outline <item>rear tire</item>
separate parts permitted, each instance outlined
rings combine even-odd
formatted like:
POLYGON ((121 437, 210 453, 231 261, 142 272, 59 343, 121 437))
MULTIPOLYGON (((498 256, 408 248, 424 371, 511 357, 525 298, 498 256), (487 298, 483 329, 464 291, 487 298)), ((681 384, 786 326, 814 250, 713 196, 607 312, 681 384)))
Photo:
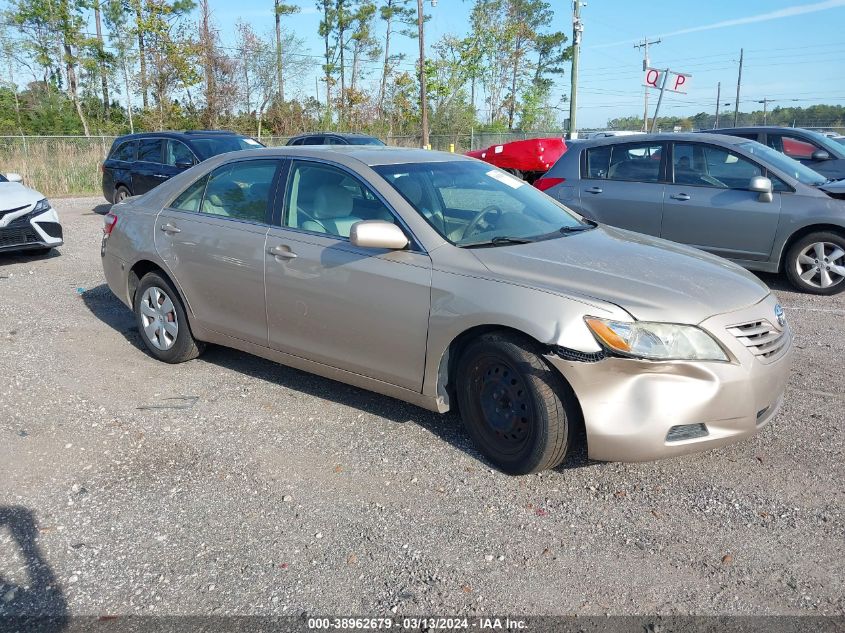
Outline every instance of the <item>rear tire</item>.
POLYGON ((458 401, 464 425, 480 451, 504 472, 515 475, 528 474, 555 467, 563 461, 569 449, 575 415, 575 397, 561 377, 544 362, 537 344, 529 339, 505 333, 491 333, 482 336, 470 343, 461 356, 457 370, 458 401))
POLYGON ((830 231, 821 231, 806 235, 795 242, 788 250, 784 264, 786 275, 793 286, 803 292, 820 295, 833 295, 845 290, 845 236, 830 231))
POLYGON ((153 272, 146 274, 141 280, 134 296, 134 307, 139 333, 149 353, 156 359, 172 364, 181 363, 198 357, 204 349, 204 344, 194 339, 180 298, 170 282, 159 274, 153 272))
POLYGON ((115 205, 123 201, 132 195, 128 188, 120 184, 115 190, 113 202, 115 205))

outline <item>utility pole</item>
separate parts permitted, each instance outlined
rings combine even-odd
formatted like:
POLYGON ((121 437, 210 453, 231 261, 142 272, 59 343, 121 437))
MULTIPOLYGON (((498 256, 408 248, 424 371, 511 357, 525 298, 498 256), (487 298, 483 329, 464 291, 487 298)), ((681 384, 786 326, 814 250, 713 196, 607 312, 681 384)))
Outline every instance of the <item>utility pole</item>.
POLYGON ((742 76, 743 61, 744 49, 741 48, 741 53, 739 63, 738 77, 737 84, 735 107, 734 120, 733 126, 737 128, 738 122, 738 116, 740 97, 741 80, 742 76))
POLYGON ((720 96, 721 82, 717 82, 717 94, 716 105, 715 120, 713 128, 715 129, 719 127, 720 113, 720 96))
MULTIPOLYGON (((645 73, 650 63, 649 54, 649 46, 661 43, 660 39, 649 41, 647 37, 642 40, 642 42, 634 45, 634 48, 642 48, 644 53, 643 62, 643 71, 645 73)), ((644 86, 644 105, 643 124, 642 131, 647 132, 648 130, 648 102, 649 86, 644 86)))
POLYGON ((573 0, 573 54, 571 64, 571 81, 570 102, 569 135, 570 139, 578 139, 576 120, 577 102, 577 92, 578 66, 583 25, 580 18, 580 9, 586 4, 581 0, 573 0))
POLYGON ((763 98, 762 100, 758 100, 757 103, 762 103, 763 105, 763 125, 767 125, 767 105, 770 100, 767 98, 763 98))
POLYGON ((419 71, 422 127, 422 144, 424 148, 428 148, 429 144, 429 134, 428 111, 426 88, 425 59, 424 26, 424 21, 423 0, 417 0, 418 8, 418 27, 419 49, 419 71))

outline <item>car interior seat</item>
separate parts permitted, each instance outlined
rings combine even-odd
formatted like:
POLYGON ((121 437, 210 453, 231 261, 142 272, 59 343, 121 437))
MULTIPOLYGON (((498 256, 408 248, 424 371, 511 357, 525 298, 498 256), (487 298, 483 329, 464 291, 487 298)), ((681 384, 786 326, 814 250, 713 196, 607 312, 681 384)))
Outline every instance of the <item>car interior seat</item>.
POLYGON ((300 228, 313 232, 328 233, 349 238, 351 227, 363 219, 352 214, 353 206, 353 196, 350 190, 337 184, 323 184, 317 190, 313 198, 313 203, 310 208, 301 204, 299 217, 300 228))

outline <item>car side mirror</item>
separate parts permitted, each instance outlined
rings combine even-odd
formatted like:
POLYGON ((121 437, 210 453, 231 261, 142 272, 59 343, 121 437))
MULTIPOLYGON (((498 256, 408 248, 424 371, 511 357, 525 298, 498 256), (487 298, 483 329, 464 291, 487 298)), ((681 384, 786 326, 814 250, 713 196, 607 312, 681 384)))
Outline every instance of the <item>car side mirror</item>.
POLYGON ((9 173, 5 174, 6 178, 9 182, 19 183, 23 183, 23 179, 21 175, 17 173, 9 173))
POLYGON ((814 161, 825 161, 831 158, 830 154, 825 150, 820 149, 812 152, 811 159, 814 161))
POLYGON ((185 170, 190 168, 195 164, 191 161, 181 161, 176 163, 176 168, 181 170, 185 170))
POLYGON ((750 191, 759 193, 758 200, 761 202, 772 202, 773 198, 773 187, 772 182, 769 178, 761 176, 756 176, 751 178, 748 188, 750 191))
POLYGON ((350 229, 350 243, 358 247, 379 249, 400 250, 406 247, 410 242, 400 227, 392 223, 381 220, 366 220, 355 223, 350 229))

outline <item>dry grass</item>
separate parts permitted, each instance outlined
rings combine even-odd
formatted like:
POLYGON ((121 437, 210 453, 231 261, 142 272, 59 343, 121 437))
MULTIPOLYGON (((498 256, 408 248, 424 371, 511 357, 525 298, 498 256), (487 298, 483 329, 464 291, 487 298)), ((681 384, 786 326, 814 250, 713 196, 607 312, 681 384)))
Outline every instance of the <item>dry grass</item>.
POLYGON ((108 137, 77 138, 73 137, 57 138, 21 138, 1 137, 0 142, 0 173, 16 172, 21 174, 26 185, 49 197, 76 195, 95 195, 101 193, 101 176, 98 166, 110 147, 113 139, 108 137))
MULTIPOLYGON (((114 137, 7 137, 0 137, 0 173, 15 172, 22 174, 26 185, 50 197, 80 195, 99 195, 101 191, 101 176, 98 167, 110 148, 114 137)), ((476 134, 471 144, 469 135, 436 135, 431 137, 432 149, 448 151, 450 143, 455 143, 458 154, 464 152, 472 144, 475 148, 536 136, 549 136, 555 134, 476 134)), ((408 147, 419 147, 419 137, 384 137, 387 144, 408 147)), ((263 137, 261 141, 270 146, 283 145, 288 137, 263 137)))

